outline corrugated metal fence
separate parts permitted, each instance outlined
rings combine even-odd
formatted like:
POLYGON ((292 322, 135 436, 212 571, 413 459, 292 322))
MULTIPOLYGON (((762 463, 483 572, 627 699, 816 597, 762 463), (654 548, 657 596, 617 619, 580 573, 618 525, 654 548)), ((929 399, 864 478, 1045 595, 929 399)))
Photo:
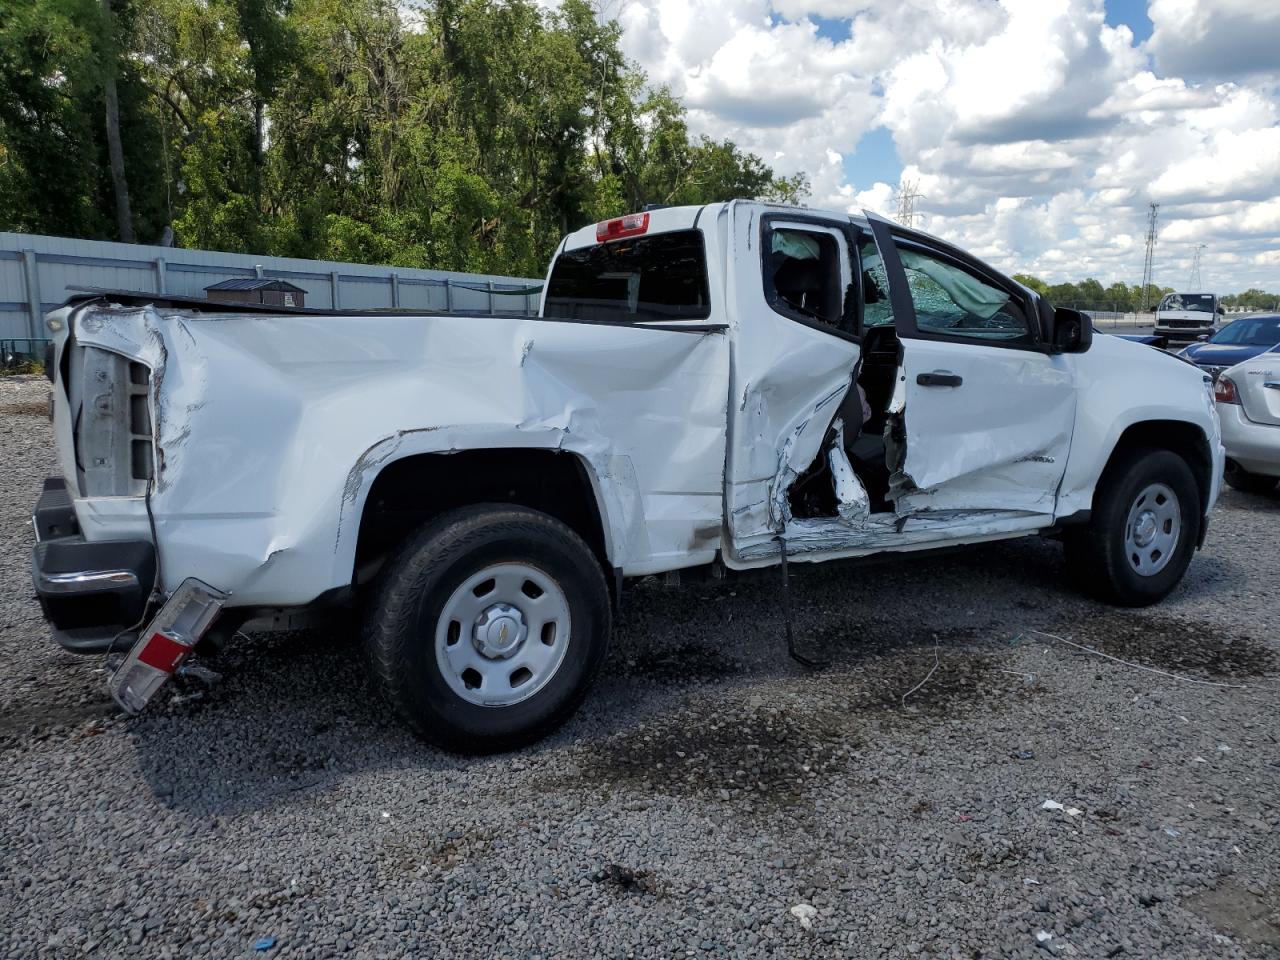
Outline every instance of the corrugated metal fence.
POLYGON ((43 314, 61 304, 78 286, 204 297, 204 288, 222 279, 261 276, 284 279, 305 289, 307 307, 346 309, 397 309, 470 313, 536 314, 539 294, 529 290, 542 280, 206 251, 0 232, 0 340, 44 341, 43 314))

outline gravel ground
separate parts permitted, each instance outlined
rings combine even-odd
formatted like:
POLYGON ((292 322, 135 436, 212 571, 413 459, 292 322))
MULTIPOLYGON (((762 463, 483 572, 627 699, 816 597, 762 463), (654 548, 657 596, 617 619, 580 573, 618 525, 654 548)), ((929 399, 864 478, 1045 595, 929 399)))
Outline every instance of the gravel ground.
POLYGON ((49 641, 28 587, 29 506, 53 462, 41 381, 0 379, 0 954, 7 957, 247 957, 262 936, 279 957, 907 957, 1264 957, 1280 955, 1280 636, 1280 500, 1226 492, 1184 585, 1159 608, 1123 612, 1080 599, 1066 586, 1059 547, 1030 539, 937 558, 794 569, 798 636, 832 664, 812 675, 785 659, 775 576, 668 586, 644 584, 629 594, 604 681, 562 733, 521 754, 464 760, 419 745, 371 698, 346 627, 258 636, 234 644, 213 664, 226 678, 209 693, 175 688, 144 718, 120 719, 105 694, 100 663, 64 654, 49 641), (1177 680, 1082 652, 1035 629, 1201 683, 1177 680))

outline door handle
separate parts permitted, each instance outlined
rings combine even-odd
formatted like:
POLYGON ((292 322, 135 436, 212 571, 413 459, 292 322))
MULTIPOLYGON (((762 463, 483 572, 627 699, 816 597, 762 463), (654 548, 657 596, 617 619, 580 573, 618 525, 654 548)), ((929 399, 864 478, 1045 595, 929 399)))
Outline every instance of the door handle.
POLYGON ((934 371, 934 372, 918 374, 916 380, 919 385, 926 386, 959 387, 963 381, 960 375, 944 371, 934 371))

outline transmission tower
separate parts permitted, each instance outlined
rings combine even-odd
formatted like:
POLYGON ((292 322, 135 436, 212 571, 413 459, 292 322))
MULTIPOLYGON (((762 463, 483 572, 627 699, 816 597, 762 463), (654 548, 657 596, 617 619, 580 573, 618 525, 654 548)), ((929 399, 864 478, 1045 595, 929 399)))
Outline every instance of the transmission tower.
POLYGON ((1154 251, 1157 240, 1157 233, 1158 203, 1151 202, 1149 206, 1145 256, 1142 286, 1142 309, 1144 313, 1150 311, 1150 292, 1153 281, 1154 251))
POLYGON ((1202 251, 1206 248, 1207 244, 1201 243, 1196 246, 1189 280, 1188 289, 1192 291, 1200 291, 1202 287, 1201 268, 1202 251))
POLYGON ((896 195, 897 212, 895 218, 899 223, 909 228, 914 226, 915 214, 914 206, 916 200, 925 198, 918 191, 919 181, 910 181, 903 179, 900 183, 896 195))

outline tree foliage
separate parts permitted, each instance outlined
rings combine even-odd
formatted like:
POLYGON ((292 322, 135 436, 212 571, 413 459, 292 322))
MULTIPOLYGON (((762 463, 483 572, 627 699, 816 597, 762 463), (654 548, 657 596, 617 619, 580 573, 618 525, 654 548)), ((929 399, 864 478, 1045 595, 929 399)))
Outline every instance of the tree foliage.
MULTIPOLYGON (((1039 278, 1024 274, 1015 274, 1013 279, 1045 297, 1056 306, 1123 312, 1134 312, 1140 310, 1143 303, 1141 284, 1127 285, 1118 281, 1104 288, 1097 279, 1089 278, 1077 283, 1049 284, 1039 278)), ((1280 294, 1267 293, 1255 287, 1241 293, 1222 296, 1219 302, 1228 309, 1280 310, 1280 294)), ((1176 292, 1175 288, 1150 285, 1147 301, 1153 308, 1166 294, 1176 292)))
POLYGON ((1227 296, 1222 298, 1223 305, 1229 309, 1246 309, 1256 311, 1280 311, 1280 294, 1266 292, 1257 288, 1251 288, 1240 293, 1227 296))
POLYGON ((117 239, 103 121, 104 85, 109 72, 116 82, 135 233, 153 241, 169 226, 182 246, 531 275, 539 275, 561 234, 580 225, 654 204, 700 203, 742 196, 802 201, 809 186, 804 176, 778 177, 761 159, 730 142, 691 135, 684 106, 666 89, 654 86, 621 54, 619 25, 599 17, 586 0, 567 0, 553 13, 528 0, 435 0, 416 9, 396 0, 113 0, 114 18, 104 17, 99 0, 0 0, 0 228, 117 239))
MULTIPOLYGON (((117 44, 125 41, 133 30, 134 4, 116 1, 114 18, 107 15, 97 0, 0 0, 0 229, 94 237, 115 237, 115 205, 107 156, 104 98, 108 64, 116 80, 125 165, 140 179, 158 180, 161 145, 154 118, 136 64, 112 56, 117 44)), ((153 191, 151 198, 135 205, 133 221, 143 236, 159 228, 165 214, 153 191)))
MULTIPOLYGON (((1024 274, 1015 274, 1013 278, 1023 285, 1046 297, 1053 305, 1086 309, 1125 312, 1132 312, 1140 309, 1143 301, 1141 284, 1127 285, 1118 281, 1104 288, 1098 280, 1092 277, 1076 283, 1069 282, 1050 284, 1036 277, 1024 274)), ((1165 293, 1173 292, 1172 288, 1151 285, 1147 302, 1155 305, 1165 293)))

